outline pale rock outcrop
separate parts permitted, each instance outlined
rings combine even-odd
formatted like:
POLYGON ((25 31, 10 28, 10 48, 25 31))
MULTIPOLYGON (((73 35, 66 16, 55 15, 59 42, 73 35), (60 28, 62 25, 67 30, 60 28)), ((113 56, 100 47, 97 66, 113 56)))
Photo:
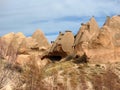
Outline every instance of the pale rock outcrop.
POLYGON ((2 35, 2 40, 3 38, 5 42, 9 45, 14 37, 15 33, 13 32, 8 34, 7 34, 3 36, 2 35))
POLYGON ((11 33, 7 34, 2 37, 1 36, 2 43, 0 43, 5 45, 1 47, 4 48, 4 53, 3 57, 6 59, 7 59, 11 60, 16 58, 18 56, 16 55, 18 50, 19 46, 21 43, 24 37, 25 39, 25 36, 21 33, 20 32, 18 33, 14 34, 16 33, 11 33))
MULTIPOLYGON (((35 58, 34 57, 35 61, 34 59, 35 62, 41 61, 40 57, 38 56, 41 56, 44 52, 45 51, 50 47, 50 45, 47 40, 42 31, 38 30, 36 31, 35 31, 33 35, 31 36, 33 37, 24 38, 21 43, 20 45, 18 54, 19 54, 17 58, 17 63, 25 64, 22 62, 29 62, 29 61, 33 59, 30 57, 35 56, 35 58), (35 60, 36 57, 38 58, 36 59, 35 60)), ((41 62, 40 62, 41 64, 43 63, 41 62)))
MULTIPOLYGON (((119 54, 120 56, 120 16, 114 16, 111 18, 109 17, 108 16, 104 25, 100 30, 99 37, 98 35, 98 40, 97 40, 101 46, 103 48, 98 48, 96 49, 100 51, 96 51, 96 54, 92 55, 91 56, 91 60, 99 62, 118 62, 120 58, 119 54)), ((94 52, 94 50, 90 50, 93 51, 91 52, 90 53, 94 52)))
POLYGON ((29 62, 30 60, 30 55, 26 55, 22 54, 17 56, 16 63, 24 65, 24 64, 29 62))
POLYGON ((21 64, 23 64, 29 61, 31 56, 34 55, 37 57, 40 55, 41 56, 44 52, 46 50, 50 47, 50 45, 44 35, 40 30, 37 30, 33 35, 32 37, 25 37, 21 32, 15 33, 10 33, 5 35, 0 38, 0 58, 6 59, 7 60, 11 62, 15 62, 21 64))
POLYGON ((85 24, 80 24, 82 25, 77 35, 76 36, 74 45, 75 49, 75 52, 80 55, 83 55, 85 51, 86 53, 89 46, 89 44, 90 44, 92 40, 96 39, 97 35, 98 37, 99 32, 99 28, 97 23, 95 19, 93 18, 95 17, 92 17, 89 22, 88 22, 85 24))
MULTIPOLYGON (((46 44, 47 42, 48 41, 40 42, 41 41, 38 42, 35 38, 31 37, 27 37, 29 38, 24 38, 20 46, 18 54, 19 54, 17 59, 17 63, 22 64, 27 63, 33 59, 34 58, 31 58, 33 55, 35 60, 33 61, 38 62, 40 62, 42 65, 42 62, 45 62, 43 60, 41 63, 40 61, 41 61, 40 57, 38 56, 40 56, 44 53, 45 49, 46 51, 49 45, 48 43, 48 45, 46 44), (47 45, 45 46, 41 46, 43 45, 47 45)), ((47 39, 44 37, 40 37, 43 39, 40 40, 44 39, 42 40, 46 39, 45 40, 47 39)), ((36 37, 39 41, 40 36, 39 38, 37 37, 36 37)))
POLYGON ((88 22, 85 24, 80 24, 82 25, 77 35, 76 36, 75 41, 75 45, 76 45, 83 42, 88 42, 95 37, 98 36, 99 32, 99 28, 97 23, 95 19, 93 18, 95 17, 92 17, 89 22, 88 22))
POLYGON ((41 30, 37 30, 33 33, 32 38, 36 40, 37 43, 38 41, 38 45, 36 45, 40 48, 38 49, 41 49, 41 47, 46 47, 46 49, 50 47, 50 45, 48 41, 47 40, 47 39, 41 30))
MULTIPOLYGON (((108 16, 104 25, 101 29, 98 29, 99 31, 97 34, 97 29, 94 30, 94 31, 96 30, 96 34, 94 34, 95 36, 94 38, 92 32, 90 35, 87 30, 87 32, 85 32, 86 28, 84 28, 79 31, 80 33, 77 34, 75 42, 75 51, 77 55, 81 56, 85 53, 89 58, 89 61, 92 62, 100 62, 104 63, 111 62, 115 62, 119 61, 120 57, 119 54, 120 56, 120 16, 114 16, 111 18, 109 17, 108 16), (80 34, 81 32, 82 34, 80 34), (83 30, 83 33, 82 32, 83 30)), ((93 27, 97 27, 95 26, 97 25, 93 26, 93 27)), ((82 25, 81 29, 83 27, 82 25)))
POLYGON ((73 53, 74 48, 73 50, 74 38, 74 36, 71 31, 66 31, 65 33, 61 33, 61 31, 59 35, 55 41, 52 45, 52 46, 49 51, 48 55, 53 56, 59 56, 64 57, 72 53, 73 53))
POLYGON ((25 36, 20 32, 16 33, 16 34, 12 32, 12 33, 7 34, 2 37, 2 38, 6 43, 8 46, 16 39, 16 43, 17 41, 19 45, 24 37, 25 39, 25 36))
POLYGON ((13 32, 8 34, 7 34, 1 37, 1 49, 4 49, 4 51, 0 50, 3 51, 0 53, 4 53, 3 56, 3 58, 5 58, 7 54, 8 49, 12 40, 13 40, 15 32, 14 34, 13 32))
POLYGON ((33 37, 27 37, 29 38, 24 38, 21 43, 19 49, 18 53, 21 54, 28 54, 31 50, 32 49, 37 49, 39 47, 37 46, 38 44, 35 39, 31 38, 33 37))
POLYGON ((120 46, 120 16, 112 16, 114 17, 110 18, 109 25, 104 24, 106 25, 105 26, 109 27, 112 33, 113 43, 114 46, 120 46))

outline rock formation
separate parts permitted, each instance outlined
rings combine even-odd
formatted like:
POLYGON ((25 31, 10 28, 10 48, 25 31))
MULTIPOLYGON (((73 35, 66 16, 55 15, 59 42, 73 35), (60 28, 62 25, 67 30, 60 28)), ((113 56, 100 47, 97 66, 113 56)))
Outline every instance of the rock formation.
POLYGON ((50 45, 47 40, 42 31, 41 30, 37 30, 33 33, 32 38, 36 40, 37 43, 38 41, 38 45, 37 45, 39 49, 41 49, 45 48, 48 49, 45 47, 49 47, 50 45))
POLYGON ((114 62, 119 61, 120 58, 119 53, 120 53, 119 50, 120 46, 119 48, 120 42, 119 43, 120 37, 120 16, 113 16, 112 18, 108 17, 107 18, 105 23, 102 28, 99 29, 98 26, 93 18, 88 22, 90 23, 84 24, 83 24, 76 37, 75 42, 75 51, 77 55, 82 56, 84 53, 91 59, 88 61, 93 62, 105 62, 103 63, 110 62, 114 62), (90 28, 91 27, 93 28, 90 28))
POLYGON ((71 31, 67 31, 64 33, 60 32, 59 35, 55 41, 52 45, 50 49, 47 54, 49 57, 54 57, 52 58, 57 57, 61 57, 62 58, 72 53, 73 53, 74 48, 73 50, 74 38, 74 36, 71 31))
POLYGON ((15 59, 16 59, 17 52, 20 44, 21 44, 22 40, 26 37, 21 33, 20 32, 18 33, 14 34, 16 33, 11 33, 7 34, 2 37, 1 38, 1 39, 3 43, 1 43, 1 46, 3 44, 3 47, 1 48, 4 48, 4 53, 3 57, 10 60, 10 62, 12 58, 12 60, 15 59))
POLYGON ((40 30, 37 30, 33 35, 32 37, 25 37, 21 32, 17 33, 11 33, 7 34, 0 38, 0 58, 6 59, 7 60, 11 62, 15 62, 21 64, 22 64, 30 60, 31 55, 36 55, 34 56, 39 57, 40 54, 40 56, 45 52, 40 50, 44 49, 45 50, 49 48, 50 45, 44 35, 40 30))
POLYGON ((81 24, 81 27, 77 35, 76 36, 74 45, 75 49, 75 53, 76 53, 81 56, 82 55, 85 53, 83 52, 87 53, 89 46, 90 43, 98 36, 99 32, 99 28, 97 23, 94 18, 95 17, 92 17, 89 22, 88 22, 85 24, 81 24))
POLYGON ((41 61, 39 56, 41 56, 44 52, 45 51, 50 47, 50 45, 47 40, 42 31, 38 30, 36 30, 32 36, 32 37, 25 38, 23 39, 19 48, 19 50, 18 54, 19 54, 17 58, 17 62, 20 63, 18 62, 23 62, 21 63, 28 61, 32 58, 29 57, 34 57, 35 56, 34 60, 35 59, 36 61, 40 61, 41 63, 45 63, 41 61), (24 61, 25 59, 20 59, 22 58, 26 58, 26 60, 27 61, 24 61), (36 60, 35 58, 37 57, 37 58, 36 60))
POLYGON ((60 33, 56 40, 50 45, 44 35, 40 30, 38 30, 31 36, 33 37, 26 37, 21 33, 10 33, 0 37, 0 90, 57 90, 112 90, 120 90, 120 16, 113 16, 112 18, 108 17, 107 18, 105 23, 100 29, 99 27, 93 16, 87 24, 82 24, 80 29, 78 33, 74 36, 71 31, 67 31, 64 33, 60 33), (60 62, 56 62, 52 63, 53 60, 57 60, 60 62))
POLYGON ((38 42, 36 42, 36 40, 31 37, 26 37, 28 38, 24 38, 21 43, 19 49, 18 53, 21 54, 26 54, 24 53, 28 54, 31 50, 36 49, 38 49, 39 51, 38 42))
POLYGON ((56 40, 52 44, 52 45, 49 44, 46 38, 41 30, 37 30, 33 33, 32 37, 26 37, 21 33, 16 33, 18 34, 12 33, 10 33, 0 38, 0 57, 6 59, 15 61, 17 58, 17 62, 22 62, 20 58, 27 58, 26 61, 30 59, 26 57, 29 57, 34 54, 34 55, 38 57, 40 56, 41 59, 46 58, 55 59, 59 58, 59 61, 60 59, 73 54, 77 57, 81 57, 84 55, 88 57, 90 62, 100 62, 104 63, 111 62, 115 62, 119 61, 120 57, 120 16, 113 16, 112 18, 108 17, 107 18, 104 25, 100 29, 99 27, 94 17, 93 17, 85 24, 81 24, 81 27, 76 36, 73 35, 71 31, 67 31, 64 33, 60 33, 56 40))

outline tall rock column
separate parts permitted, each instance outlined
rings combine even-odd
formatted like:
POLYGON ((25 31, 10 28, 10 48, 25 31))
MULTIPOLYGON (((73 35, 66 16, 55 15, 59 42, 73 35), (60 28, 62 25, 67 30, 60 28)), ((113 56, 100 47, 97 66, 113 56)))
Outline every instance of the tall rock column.
POLYGON ((96 39, 99 33, 99 28, 97 23, 95 19, 93 18, 95 17, 92 17, 89 22, 88 22, 85 24, 81 24, 81 27, 77 35, 76 35, 74 47, 75 47, 75 53, 76 53, 81 56, 85 53, 87 54, 89 46, 89 45, 93 39, 94 41, 95 37, 96 39))

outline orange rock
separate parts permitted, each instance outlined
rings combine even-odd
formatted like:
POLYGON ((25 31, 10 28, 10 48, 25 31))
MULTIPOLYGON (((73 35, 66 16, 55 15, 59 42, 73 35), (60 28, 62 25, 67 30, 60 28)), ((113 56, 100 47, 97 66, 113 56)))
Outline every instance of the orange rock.
POLYGON ((16 60, 16 63, 23 65, 27 63, 29 63, 30 59, 30 55, 26 55, 22 54, 20 56, 19 54, 16 60))
POLYGON ((94 19, 93 18, 86 24, 82 25, 82 26, 76 37, 75 42, 75 51, 77 55, 81 56, 85 53, 89 58, 89 61, 92 62, 100 62, 104 63, 111 62, 115 62, 120 61, 119 58, 120 60, 120 53, 119 55, 120 51, 120 16, 113 16, 112 18, 108 17, 107 18, 107 19, 104 25, 101 29, 99 29, 94 19))
POLYGON ((41 30, 37 30, 33 33, 32 38, 36 40, 37 43, 38 41, 38 45, 39 49, 44 46, 44 47, 48 47, 46 48, 50 47, 50 45, 47 39, 41 30))
POLYGON ((51 48, 50 49, 49 54, 52 56, 59 56, 64 57, 72 53, 73 53, 74 49, 73 48, 74 40, 74 36, 71 31, 67 31, 64 33, 60 33, 56 40, 53 44, 51 48))

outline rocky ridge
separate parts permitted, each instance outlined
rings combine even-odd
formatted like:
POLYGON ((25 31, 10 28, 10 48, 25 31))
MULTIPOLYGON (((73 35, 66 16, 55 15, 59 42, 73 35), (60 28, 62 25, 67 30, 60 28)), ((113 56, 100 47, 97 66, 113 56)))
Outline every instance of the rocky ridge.
POLYGON ((120 16, 113 16, 112 18, 108 17, 104 25, 102 26, 104 27, 99 28, 95 20, 94 18, 93 20, 93 16, 88 23, 82 25, 76 37, 75 42, 75 51, 77 55, 81 56, 85 53, 89 58, 89 61, 92 62, 99 62, 103 63, 112 62, 117 62, 118 60, 118 63, 120 58, 119 53, 119 47, 120 49, 119 45, 120 41, 119 43, 120 37, 119 39, 120 33, 120 27, 119 29, 120 23, 120 16))
POLYGON ((97 62, 104 63, 111 62, 115 62, 119 61, 120 57, 119 52, 120 54, 120 16, 114 16, 112 17, 107 17, 107 18, 103 26, 100 29, 99 27, 94 17, 93 17, 85 24, 83 24, 82 22, 81 27, 77 34, 74 36, 71 31, 67 31, 64 33, 60 32, 59 35, 55 41, 50 45, 47 40, 42 31, 41 30, 37 30, 33 33, 32 37, 26 37, 21 33, 20 32, 15 34, 16 33, 10 33, 5 35, 0 38, 0 43, 1 41, 0 47, 1 51, 0 51, 2 59, 3 58, 8 59, 11 61, 15 61, 19 63, 26 62, 21 60, 26 59, 26 61, 29 61, 31 55, 34 54, 41 59, 46 58, 53 59, 57 59, 57 58, 61 59, 66 57, 67 56, 72 55, 76 57, 80 57, 84 55, 85 55, 89 58, 89 62, 97 62))
POLYGON ((3 90, 119 90, 120 88, 120 16, 114 16, 112 17, 107 17, 107 18, 104 25, 100 28, 99 27, 94 17, 93 17, 85 24, 82 23, 80 29, 76 35, 74 36, 72 32, 68 30, 68 31, 63 32, 65 33, 60 32, 59 35, 55 41, 50 44, 49 43, 41 30, 36 30, 31 37, 27 37, 25 36, 21 33, 10 33, 0 37, 0 72, 0 89, 3 90))
POLYGON ((30 61, 30 60, 33 55, 37 57, 36 58, 40 59, 38 61, 41 59, 39 58, 45 51, 46 50, 50 47, 50 45, 47 40, 45 36, 44 35, 41 30, 36 30, 34 34, 33 33, 32 37, 27 37, 25 36, 21 33, 10 33, 5 35, 0 38, 0 54, 1 58, 2 58, 9 61, 9 62, 13 62, 19 64, 23 64, 29 61, 30 61))

